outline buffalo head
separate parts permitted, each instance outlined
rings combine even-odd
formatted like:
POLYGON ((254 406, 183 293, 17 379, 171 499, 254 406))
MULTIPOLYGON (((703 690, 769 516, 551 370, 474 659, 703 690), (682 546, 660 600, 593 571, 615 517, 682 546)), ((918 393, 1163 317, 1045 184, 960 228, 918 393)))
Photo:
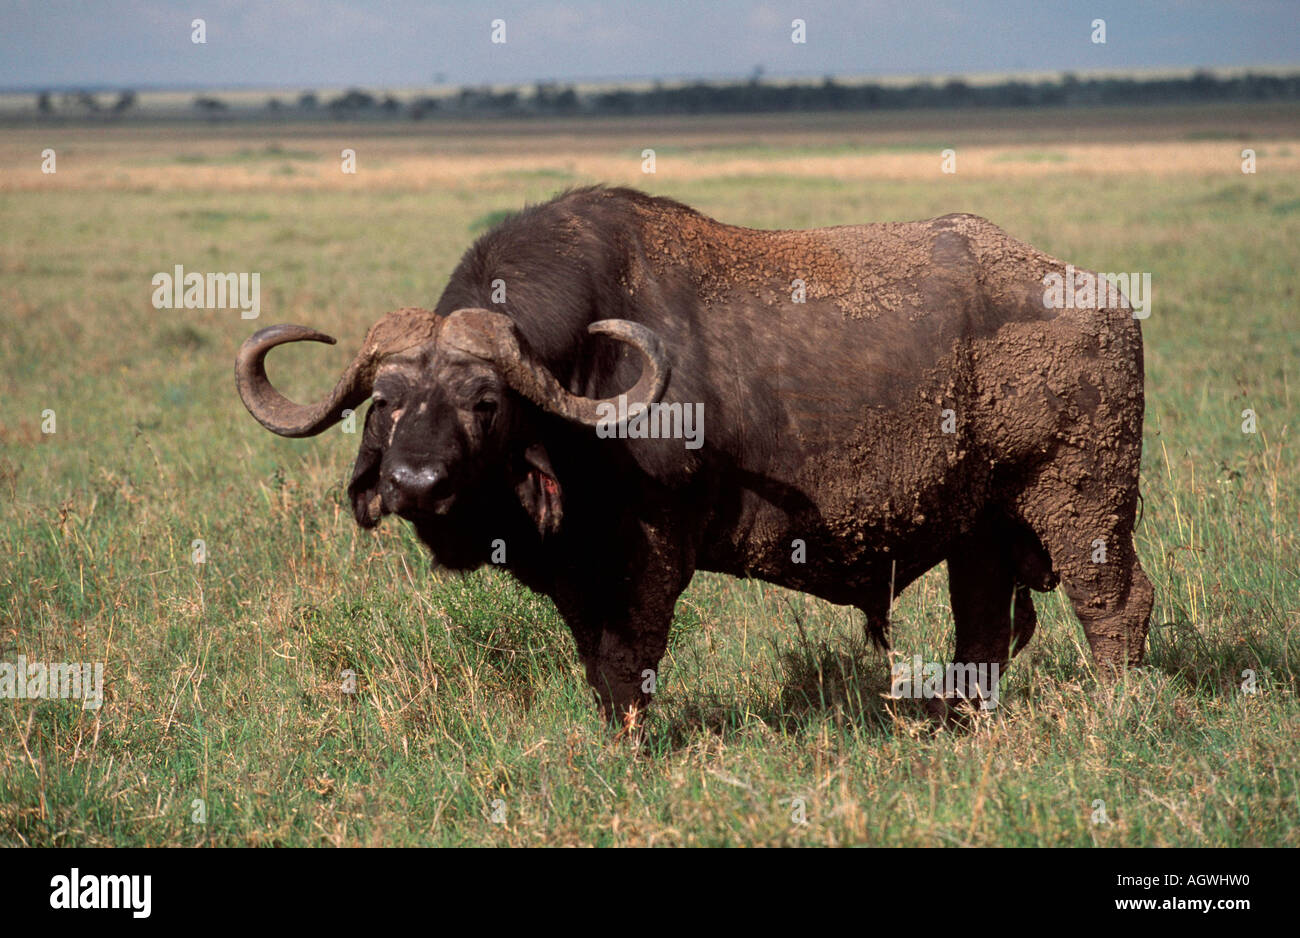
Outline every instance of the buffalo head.
MULTIPOLYGON (((568 391, 533 353, 509 316, 483 309, 462 309, 444 317, 427 310, 408 308, 392 312, 370 329, 360 351, 326 398, 308 406, 291 402, 270 385, 264 367, 265 355, 277 345, 299 341, 335 342, 332 337, 299 325, 276 325, 258 331, 241 345, 236 364, 237 387, 246 408, 265 428, 285 437, 315 436, 342 419, 344 412, 372 398, 348 492, 358 524, 369 528, 390 512, 413 522, 440 562, 453 568, 482 563, 481 550, 466 551, 462 546, 465 527, 479 527, 502 512, 501 499, 514 497, 543 536, 557 529, 562 515, 561 488, 536 425, 537 410, 594 428, 601 406, 614 400, 583 397, 568 391)), ((656 334, 634 322, 612 319, 592 323, 587 331, 609 335, 639 350, 644 362, 638 382, 626 393, 629 404, 658 402, 669 378, 666 357, 656 334)))

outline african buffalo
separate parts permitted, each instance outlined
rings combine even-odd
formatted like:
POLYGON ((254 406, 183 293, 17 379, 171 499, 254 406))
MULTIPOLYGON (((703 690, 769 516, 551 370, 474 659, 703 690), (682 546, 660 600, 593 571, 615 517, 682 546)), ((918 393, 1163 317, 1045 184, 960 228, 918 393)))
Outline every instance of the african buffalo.
POLYGON ((235 367, 239 392, 252 416, 277 435, 316 435, 372 397, 348 493, 358 524, 369 528, 390 512, 410 521, 439 564, 462 571, 481 566, 504 541, 506 567, 527 586, 552 598, 569 627, 604 714, 627 722, 648 702, 645 677, 665 651, 676 600, 698 568, 761 579, 862 609, 870 637, 884 645, 892 597, 940 561, 948 562, 957 662, 1004 665, 1030 638, 1036 623, 1031 593, 1064 584, 1101 672, 1141 661, 1153 593, 1133 546, 1144 401, 1141 330, 1124 300, 1048 309, 1043 278, 1066 267, 979 217, 959 213, 927 221, 785 231, 723 225, 679 203, 620 188, 591 187, 525 209, 480 238, 461 259, 434 310, 403 308, 378 321, 329 397, 308 407, 290 402, 270 385, 263 366, 268 350, 286 342, 335 340, 306 327, 277 324, 246 340, 235 367), (681 405, 702 422, 702 444, 645 431, 645 410, 650 404, 681 405))

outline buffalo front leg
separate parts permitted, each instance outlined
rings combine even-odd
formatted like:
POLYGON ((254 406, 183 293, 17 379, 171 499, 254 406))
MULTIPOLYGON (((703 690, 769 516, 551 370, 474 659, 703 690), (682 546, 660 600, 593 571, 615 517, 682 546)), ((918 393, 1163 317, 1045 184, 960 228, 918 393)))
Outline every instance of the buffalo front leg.
POLYGON ((572 633, 588 679, 605 717, 611 724, 630 731, 635 730, 658 685, 660 661, 665 651, 677 599, 694 572, 684 552, 651 529, 641 529, 630 550, 602 560, 592 573, 558 582, 554 601, 572 633))

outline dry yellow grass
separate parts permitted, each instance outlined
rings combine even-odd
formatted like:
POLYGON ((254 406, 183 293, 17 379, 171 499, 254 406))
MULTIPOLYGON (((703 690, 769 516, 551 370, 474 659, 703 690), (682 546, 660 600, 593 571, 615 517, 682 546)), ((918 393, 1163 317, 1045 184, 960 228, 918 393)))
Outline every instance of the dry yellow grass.
MULTIPOLYGON (((579 155, 570 150, 548 154, 429 154, 396 152, 382 144, 370 148, 361 140, 351 146, 364 170, 352 175, 341 172, 338 143, 321 139, 295 142, 296 151, 314 154, 316 159, 282 160, 272 151, 243 163, 122 165, 95 154, 62 160, 56 174, 42 175, 30 153, 1 152, 5 169, 0 190, 75 189, 179 190, 346 189, 423 191, 463 183, 479 183, 504 174, 550 174, 645 186, 640 153, 599 151, 579 155), (24 160, 34 171, 21 171, 24 160)), ((981 180, 1059 175, 1081 176, 1143 175, 1156 177, 1221 175, 1241 165, 1241 145, 1220 141, 1056 146, 1045 154, 1040 148, 1020 146, 975 146, 956 149, 957 171, 962 178, 981 180)), ((656 176, 681 181, 778 175, 854 180, 911 180, 942 179, 940 150, 812 156, 715 156, 683 153, 656 157, 656 176)), ((1300 146, 1281 140, 1254 144, 1268 155, 1271 169, 1290 172, 1300 171, 1300 146)))
POLYGON ((1300 169, 1300 122, 1292 115, 1263 105, 1240 107, 1228 116, 1198 112, 1194 119, 1178 109, 1129 109, 1116 120, 1098 113, 1059 111, 1028 120, 1018 112, 927 112, 904 123, 896 113, 532 121, 240 124, 20 128, 0 137, 0 190, 250 191, 311 190, 423 191, 469 185, 479 188, 517 184, 522 176, 565 183, 594 180, 648 186, 655 182, 782 176, 842 180, 943 181, 940 152, 950 146, 956 149, 957 179, 982 180, 1077 176, 1209 177, 1239 172, 1243 147, 1255 149, 1262 171, 1292 173, 1300 169), (58 153, 58 172, 41 173, 41 154, 48 146, 58 153), (340 166, 343 149, 355 150, 358 172, 346 175, 340 166), (642 172, 643 150, 656 150, 656 177, 642 172))

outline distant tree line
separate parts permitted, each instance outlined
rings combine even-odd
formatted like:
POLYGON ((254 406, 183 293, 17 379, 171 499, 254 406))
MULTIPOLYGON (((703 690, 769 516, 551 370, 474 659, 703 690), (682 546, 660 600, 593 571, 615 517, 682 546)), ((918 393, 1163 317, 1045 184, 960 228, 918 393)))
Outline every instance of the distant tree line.
POLYGON ((567 85, 540 82, 529 91, 466 87, 443 98, 419 97, 403 105, 391 97, 381 100, 354 89, 324 105, 336 118, 358 117, 383 111, 416 119, 441 114, 507 116, 585 114, 634 115, 787 112, 928 108, 1124 105, 1300 99, 1300 72, 1290 75, 1249 74, 1221 78, 1204 71, 1189 76, 1153 79, 1112 77, 1083 79, 1072 74, 1037 82, 1011 81, 977 85, 958 80, 897 85, 842 83, 829 76, 818 84, 783 84, 756 79, 738 83, 697 82, 672 88, 659 83, 648 89, 625 88, 583 93, 567 85))
MULTIPOLYGON (((1080 106, 1300 100, 1300 72, 1284 75, 1250 73, 1222 78, 1207 71, 1171 78, 1113 77, 1081 78, 1068 72, 1057 79, 1029 82, 1011 79, 1000 83, 972 84, 959 80, 892 85, 841 82, 830 76, 819 83, 791 84, 763 81, 758 70, 748 82, 699 82, 670 87, 658 82, 646 89, 628 88, 582 92, 572 86, 540 81, 530 89, 495 90, 490 87, 462 87, 457 93, 439 97, 424 95, 402 101, 390 94, 379 96, 355 88, 324 101, 313 91, 304 91, 293 103, 270 97, 264 108, 276 117, 328 115, 340 120, 408 118, 418 120, 435 116, 638 115, 844 111, 927 108, 1080 106)), ((136 92, 126 90, 108 108, 87 91, 63 93, 56 108, 51 91, 38 93, 37 110, 42 117, 58 114, 116 116, 136 107, 136 92)), ((209 93, 193 99, 194 112, 214 120, 234 115, 226 103, 209 93)))
POLYGON ((582 109, 607 114, 743 113, 931 108, 1065 106, 1187 103, 1212 101, 1293 100, 1300 97, 1300 73, 1288 76, 1250 75, 1221 79, 1205 71, 1192 76, 1166 79, 1114 78, 1081 79, 1071 74, 1035 83, 1013 80, 999 83, 976 85, 959 80, 895 85, 841 83, 829 76, 819 84, 779 84, 756 81, 728 84, 695 83, 671 88, 659 85, 647 90, 620 89, 597 93, 581 103, 582 109))
POLYGON ((136 106, 136 92, 128 89, 120 92, 112 103, 105 106, 94 93, 85 90, 73 91, 66 91, 60 94, 58 105, 55 104, 52 91, 40 91, 37 96, 37 112, 43 116, 50 116, 56 113, 71 114, 98 114, 121 115, 136 106))
POLYGON ((921 82, 907 85, 845 84, 828 77, 819 85, 780 85, 757 82, 727 85, 693 84, 676 88, 656 87, 646 91, 615 90, 596 95, 590 106, 599 113, 742 113, 933 108, 1071 106, 1187 103, 1215 101, 1292 100, 1300 97, 1300 73, 1288 76, 1252 75, 1221 79, 1203 71, 1189 77, 1161 79, 1121 78, 1081 79, 1069 73, 1059 79, 1031 83, 1014 80, 993 84, 974 85, 957 79, 941 83, 921 82))

